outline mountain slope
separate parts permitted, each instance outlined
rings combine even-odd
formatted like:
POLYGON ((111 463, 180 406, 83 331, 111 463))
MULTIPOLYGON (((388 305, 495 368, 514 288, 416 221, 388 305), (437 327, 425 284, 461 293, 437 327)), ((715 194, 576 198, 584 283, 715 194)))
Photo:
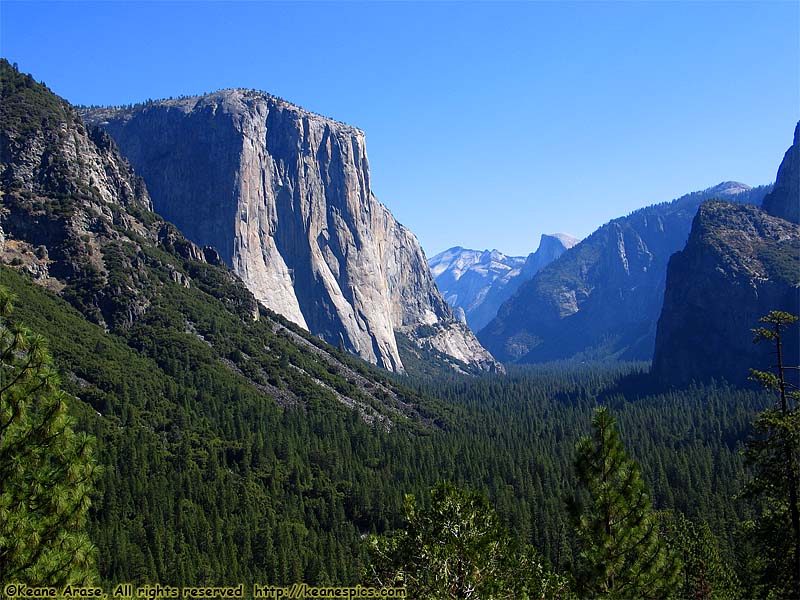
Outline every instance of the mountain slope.
MULTIPOLYGON (((772 310, 783 310, 796 315, 800 314, 800 230, 796 213, 800 206, 800 122, 794 131, 794 139, 779 168, 774 188, 764 200, 763 210, 720 202, 703 203, 694 221, 686 248, 671 257, 669 262, 664 303, 659 319, 652 373, 665 384, 685 385, 694 380, 724 378, 734 382, 743 382, 751 368, 766 370, 774 363, 773 349, 767 343, 753 344, 750 330, 759 326, 758 319, 772 310)), ((795 331, 784 340, 784 365, 800 365, 800 338, 795 331)), ((793 379, 797 380, 797 373, 789 372, 793 379)))
POLYGON ((662 305, 668 258, 684 245, 698 207, 703 200, 718 197, 759 204, 767 190, 733 182, 726 182, 704 191, 690 194, 668 203, 651 206, 610 222, 576 245, 521 286, 514 296, 501 306, 495 319, 479 333, 479 340, 501 361, 536 362, 573 358, 647 360, 652 357, 657 319, 662 305))
MULTIPOLYGON (((670 259, 663 309, 659 320, 652 371, 661 382, 678 386, 687 385, 693 380, 723 378, 740 384, 746 380, 750 368, 767 369, 774 361, 774 348, 767 343, 753 344, 751 329, 759 326, 758 319, 772 310, 782 310, 797 314, 800 310, 800 227, 785 220, 771 216, 756 207, 736 205, 724 202, 709 202, 702 205, 695 219, 686 247, 670 259)), ((784 340, 784 364, 798 365, 798 337, 796 332, 784 340)))
POLYGON ((429 266, 439 289, 445 299, 453 309, 462 309, 467 324, 475 331, 491 319, 499 304, 492 307, 491 291, 507 288, 510 281, 518 277, 526 258, 507 256, 496 250, 477 251, 455 246, 429 259, 429 266))
POLYGON ((542 268, 557 258, 567 249, 575 245, 578 240, 566 234, 542 235, 538 250, 527 257, 509 257, 496 250, 482 252, 456 247, 447 250, 431 258, 429 264, 437 285, 447 301, 454 309, 461 308, 464 312, 467 324, 475 331, 480 330, 494 318, 500 305, 513 295, 522 283, 530 278, 542 268))
POLYGON ((434 284, 418 242, 372 194, 364 133, 356 128, 316 115, 260 91, 227 90, 204 96, 152 102, 130 109, 86 109, 83 116, 105 128, 147 183, 157 211, 176 224, 193 241, 215 247, 261 303, 335 345, 339 345, 391 371, 404 370, 394 334, 401 333, 422 346, 431 342, 420 340, 419 327, 436 326, 436 349, 478 370, 493 370, 499 367, 468 330, 460 326, 434 284))
POLYGON ((202 581, 355 581, 359 574, 360 530, 376 526, 394 509, 381 498, 399 498, 411 486, 399 475, 376 477, 375 448, 406 447, 418 435, 430 435, 432 420, 446 427, 448 410, 431 413, 427 404, 374 368, 330 346, 262 306, 210 248, 200 249, 150 210, 147 192, 104 131, 88 130, 72 107, 36 82, 0 60, 0 198, 0 283, 17 295, 16 317, 47 338, 82 428, 94 434, 105 473, 93 505, 90 527, 104 580, 196 584, 202 581), (364 488, 376 494, 372 500, 363 495, 364 488))
MULTIPOLYGON (((743 479, 742 457, 731 449, 746 437, 752 413, 770 402, 763 394, 715 386, 628 401, 618 397, 618 382, 642 366, 557 365, 521 370, 511 376, 415 382, 446 400, 438 403, 405 389, 390 375, 332 347, 263 307, 210 249, 200 249, 147 209, 144 188, 124 201, 113 185, 90 184, 81 173, 110 176, 127 168, 107 137, 107 150, 84 136, 69 106, 0 60, 0 110, 16 105, 22 120, 1 118, 2 149, 0 173, 11 176, 0 186, 3 263, 0 283, 18 295, 15 316, 48 339, 81 426, 98 438, 97 451, 106 470, 93 501, 89 525, 106 591, 121 582, 178 586, 246 584, 356 585, 365 566, 364 534, 399 527, 404 493, 421 498, 444 477, 487 492, 520 541, 536 543, 555 566, 578 551, 563 534, 569 527, 562 500, 574 490, 574 443, 585 431, 591 407, 612 398, 659 506, 679 509, 733 541, 732 524, 747 516, 727 502, 743 479), (364 404, 348 410, 347 398, 364 404)), ((118 189, 135 190, 137 181, 123 176, 118 189)))

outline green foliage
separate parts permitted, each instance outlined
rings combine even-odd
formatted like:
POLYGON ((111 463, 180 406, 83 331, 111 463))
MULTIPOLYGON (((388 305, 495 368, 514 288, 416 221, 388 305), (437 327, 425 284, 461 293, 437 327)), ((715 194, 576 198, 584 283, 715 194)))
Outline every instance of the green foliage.
POLYGON ((44 86, 36 82, 31 76, 20 73, 5 59, 0 59, 0 123, 4 132, 15 134, 27 135, 43 130, 47 131, 68 120, 69 112, 64 102, 44 86))
POLYGON ((99 470, 93 458, 93 441, 88 435, 73 432, 73 421, 67 414, 67 395, 59 389, 59 381, 42 337, 11 320, 11 297, 0 287, 0 449, 0 583, 15 582, 39 585, 89 584, 96 580, 95 550, 85 530, 91 495, 99 470))
POLYGON ((800 413, 795 409, 785 416, 779 409, 766 409, 755 419, 753 426, 753 436, 748 443, 746 456, 753 469, 753 474, 742 494, 743 498, 755 500, 760 509, 756 517, 749 525, 751 539, 755 544, 760 564, 756 568, 764 589, 784 589, 787 597, 796 597, 797 589, 792 581, 794 577, 795 538, 792 520, 792 485, 796 488, 798 476, 797 456, 800 451, 800 413), (787 463, 787 449, 793 460, 787 463))
MULTIPOLYGON (((74 375, 64 385, 84 401, 77 408, 82 426, 98 437, 99 460, 108 467, 100 480, 89 531, 98 548, 100 573, 106 583, 159 581, 175 585, 235 581, 279 583, 356 582, 364 555, 359 530, 384 530, 400 511, 399 486, 410 486, 411 473, 395 479, 398 471, 407 470, 420 426, 393 412, 394 432, 371 426, 344 406, 314 378, 359 400, 376 402, 348 380, 356 377, 345 369, 350 357, 332 373, 318 355, 273 330, 277 324, 264 314, 258 322, 237 313, 229 278, 205 277, 206 265, 194 269, 191 289, 168 282, 146 316, 135 325, 116 336, 87 321, 75 309, 8 269, 0 267, 0 281, 15 289, 26 321, 47 334, 61 368, 74 375), (260 375, 281 385, 273 389, 253 382, 260 375), (228 358, 238 348, 240 368, 228 358)), ((372 368, 358 363, 371 386, 383 386, 412 403, 416 394, 404 391, 372 368)))
MULTIPOLYGON (((10 269, 0 268, 0 282, 14 289, 23 321, 47 338, 67 391, 78 399, 69 405, 78 427, 98 438, 97 458, 106 468, 97 483, 98 494, 89 513, 89 534, 98 548, 99 573, 104 583, 222 584, 228 582, 355 584, 368 558, 362 534, 387 532, 403 524, 402 493, 415 493, 414 518, 419 520, 437 500, 426 493, 443 475, 492 499, 497 515, 485 503, 454 492, 449 508, 476 509, 475 527, 500 544, 482 544, 483 535, 472 538, 467 549, 495 569, 498 577, 482 579, 486 593, 542 593, 552 584, 542 562, 570 566, 577 547, 560 499, 574 492, 571 452, 593 406, 605 401, 613 405, 657 503, 707 521, 726 557, 732 555, 732 523, 754 516, 727 501, 742 479, 743 465, 737 449, 765 395, 717 384, 666 393, 647 392, 622 382, 642 375, 645 365, 557 365, 517 370, 507 377, 398 380, 335 349, 257 305, 245 286, 226 269, 191 260, 197 251, 177 231, 146 209, 140 183, 131 182, 135 197, 107 203, 83 177, 81 160, 64 151, 61 122, 76 143, 83 126, 71 109, 40 84, 3 66, 2 151, 13 150, 21 135, 44 133, 44 157, 32 189, 2 189, 6 236, 48 248, 49 274, 67 285, 57 298, 10 269), (511 579, 509 563, 531 576, 511 579), (359 410, 347 409, 339 399, 346 398, 359 410)), ((442 357, 407 346, 429 374, 443 365, 442 357)), ((92 132, 90 139, 102 153, 112 152, 110 138, 92 132)))
POLYGON ((679 512, 663 516, 665 534, 671 546, 677 553, 681 560, 681 569, 675 594, 677 598, 732 600, 741 597, 741 588, 738 578, 729 562, 723 559, 719 550, 718 542, 707 523, 695 524, 679 512))
POLYGON ((584 595, 612 598, 666 598, 676 583, 679 565, 676 555, 668 548, 659 532, 659 524, 637 464, 628 457, 619 438, 615 420, 604 406, 595 411, 592 423, 594 430, 593 436, 581 438, 577 446, 576 469, 580 484, 589 496, 584 502, 575 502, 576 526, 580 546, 579 575, 580 590, 584 595))
POLYGON ((292 334, 342 359, 335 369, 279 331, 266 312, 254 322, 221 270, 187 262, 192 277, 190 289, 171 283, 166 269, 159 299, 136 325, 115 335, 87 321, 78 311, 9 269, 0 267, 0 282, 16 293, 20 318, 47 337, 60 371, 71 374, 62 385, 82 401, 71 404, 82 428, 98 438, 98 459, 105 467, 90 516, 90 535, 99 549, 98 564, 104 582, 217 583, 227 581, 356 583, 368 558, 360 535, 394 529, 402 523, 404 493, 413 493, 421 506, 429 505, 429 491, 445 472, 459 486, 475 489, 490 498, 501 522, 521 545, 532 545, 557 568, 570 566, 576 545, 561 500, 575 491, 572 464, 575 439, 586 426, 592 407, 602 400, 614 405, 624 432, 660 507, 680 509, 694 520, 707 520, 727 560, 734 554, 734 524, 752 516, 745 506, 729 502, 745 477, 739 450, 756 410, 765 405, 765 393, 712 385, 666 394, 619 394, 619 381, 646 368, 641 365, 553 365, 512 370, 508 376, 419 381, 414 391, 393 383, 390 377, 298 330, 292 334), (415 409, 407 421, 396 416, 392 431, 370 426, 342 405, 311 376, 367 402, 381 398, 383 386, 415 409), (357 375, 366 378, 373 400, 348 382, 357 375))
POLYGON ((772 328, 762 327, 752 330, 754 334, 754 342, 758 342, 764 340, 768 340, 777 342, 780 338, 783 330, 786 327, 795 323, 798 321, 798 317, 784 311, 773 310, 765 316, 759 319, 759 322, 773 326, 772 328))
POLYGON ((485 497, 477 493, 464 491, 449 483, 440 483, 431 490, 431 507, 427 510, 419 509, 413 494, 405 497, 403 527, 389 534, 373 537, 368 541, 371 558, 367 579, 370 584, 382 586, 405 586, 411 597, 435 599, 483 598, 487 599, 514 598, 558 598, 571 596, 566 580, 548 571, 542 560, 531 547, 521 548, 502 525, 485 497))
POLYGON ((794 237, 778 241, 767 239, 763 240, 755 249, 755 255, 764 267, 770 281, 782 282, 794 286, 800 285, 800 271, 798 271, 798 265, 800 254, 800 239, 794 237))
POLYGON ((798 321, 797 316, 781 311, 773 311, 759 320, 768 326, 754 329, 754 342, 767 341, 775 345, 777 362, 776 372, 751 369, 751 378, 778 395, 778 405, 761 412, 753 423, 753 436, 748 442, 747 457, 754 473, 744 489, 743 497, 758 500, 762 508, 756 519, 746 524, 756 545, 759 558, 755 567, 759 577, 760 588, 780 597, 794 598, 800 596, 800 507, 797 502, 800 491, 800 409, 798 402, 800 395, 789 388, 785 372, 788 367, 783 364, 782 346, 788 328, 798 321))

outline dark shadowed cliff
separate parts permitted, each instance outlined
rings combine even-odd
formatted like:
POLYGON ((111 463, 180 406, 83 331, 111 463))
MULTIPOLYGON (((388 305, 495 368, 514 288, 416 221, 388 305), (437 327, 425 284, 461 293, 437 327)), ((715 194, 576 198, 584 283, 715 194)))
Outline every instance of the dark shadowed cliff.
POLYGON ((479 340, 501 361, 536 362, 564 359, 607 359, 648 360, 652 357, 657 321, 662 305, 668 259, 684 246, 696 211, 702 201, 717 197, 759 204, 767 190, 733 182, 726 182, 704 191, 690 194, 668 203, 651 206, 610 222, 570 249, 524 284, 500 309, 496 318, 479 333, 479 340))
MULTIPOLYGON (((775 361, 772 348, 768 343, 754 344, 751 329, 759 327, 758 319, 772 310, 784 310, 798 315, 800 300, 800 227, 783 219, 774 217, 753 206, 736 205, 724 202, 709 202, 702 205, 695 220, 686 248, 670 258, 663 309, 659 321, 652 371, 662 383, 679 386, 713 377, 741 383, 747 378, 749 368, 768 369, 775 361)), ((784 345, 786 364, 798 365, 798 344, 800 337, 795 329, 787 338, 784 345)))
POLYGON ((796 224, 800 223, 800 122, 797 123, 794 133, 793 144, 786 152, 778 171, 774 188, 765 198, 763 202, 763 209, 770 214, 790 221, 796 224))
MULTIPOLYGON (((768 343, 753 345, 751 329, 759 326, 758 319, 772 310, 781 310, 800 315, 800 228, 797 223, 800 204, 800 122, 794 131, 794 139, 779 168, 774 188, 763 200, 763 210, 719 202, 704 204, 695 218, 687 246, 670 259, 663 308, 658 324, 653 372, 663 383, 677 385, 715 377, 742 383, 751 368, 768 369, 775 361, 768 343)), ((800 335, 795 328, 785 339, 786 364, 799 365, 800 335)))

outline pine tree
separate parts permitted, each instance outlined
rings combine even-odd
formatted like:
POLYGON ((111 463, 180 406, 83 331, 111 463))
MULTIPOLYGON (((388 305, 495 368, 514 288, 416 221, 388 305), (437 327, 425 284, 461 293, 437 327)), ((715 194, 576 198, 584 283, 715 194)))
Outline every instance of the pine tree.
POLYGON ((477 493, 464 491, 449 483, 441 483, 431 491, 431 509, 422 511, 411 494, 405 497, 405 527, 389 535, 369 538, 371 562, 366 576, 367 584, 382 586, 405 586, 409 597, 431 599, 460 599, 563 598, 572 596, 565 579, 548 571, 532 547, 519 547, 500 523, 499 519, 484 497, 477 493))
POLYGON ((92 440, 87 436, 73 432, 72 420, 67 414, 67 395, 59 389, 59 378, 53 369, 43 338, 10 321, 12 298, 0 288, 0 579, 0 583, 13 582, 35 585, 60 586, 66 584, 88 584, 96 581, 95 550, 84 530, 94 482, 100 470, 92 458, 92 440))
POLYGON ((775 344, 776 363, 773 367, 776 372, 751 369, 751 378, 778 394, 779 405, 760 413, 753 424, 755 436, 748 441, 747 458, 754 472, 745 489, 744 497, 761 499, 763 507, 758 522, 753 524, 756 539, 763 547, 762 557, 766 560, 762 576, 764 584, 786 597, 793 598, 800 597, 800 507, 797 502, 800 491, 800 410, 798 406, 800 395, 787 381, 786 370, 799 367, 784 364, 783 343, 787 328, 798 321, 797 316, 781 311, 772 311, 759 321, 767 325, 753 330, 755 342, 766 340, 775 344))
POLYGON ((582 438, 577 445, 576 468, 582 493, 571 504, 580 545, 579 572, 579 591, 583 596, 611 598, 662 598, 668 596, 676 581, 679 567, 677 556, 668 547, 660 535, 659 524, 637 464, 627 456, 616 428, 616 421, 604 406, 595 410, 593 421, 594 436, 582 438))

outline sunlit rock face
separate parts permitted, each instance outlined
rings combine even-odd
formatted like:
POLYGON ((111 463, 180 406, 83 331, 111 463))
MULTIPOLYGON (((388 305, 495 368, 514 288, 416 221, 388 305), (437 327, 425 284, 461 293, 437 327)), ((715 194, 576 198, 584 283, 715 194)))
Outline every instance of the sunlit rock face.
POLYGON ((460 326, 437 290, 418 241, 372 194, 364 133, 358 129, 306 111, 271 95, 251 90, 228 90, 208 95, 149 103, 128 109, 89 109, 84 116, 107 129, 148 185, 156 211, 179 226, 192 241, 214 247, 263 304, 325 339, 391 371, 403 371, 394 331, 412 331, 416 325, 439 325, 465 338, 459 348, 472 348, 473 355, 457 358, 476 364, 496 364, 467 329, 460 326))

